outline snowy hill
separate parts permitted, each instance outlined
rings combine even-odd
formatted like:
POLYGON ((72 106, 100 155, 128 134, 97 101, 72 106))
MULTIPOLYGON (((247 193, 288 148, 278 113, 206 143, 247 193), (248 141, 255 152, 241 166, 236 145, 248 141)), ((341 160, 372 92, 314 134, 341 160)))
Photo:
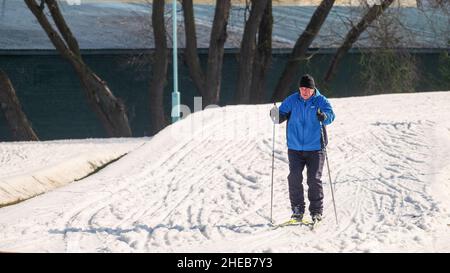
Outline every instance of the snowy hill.
MULTIPOLYGON (((450 251, 450 103, 450 91, 432 93, 398 94, 335 99, 330 100, 336 112, 336 120, 329 128, 329 155, 332 178, 335 182, 335 196, 340 225, 336 226, 327 176, 323 176, 325 195, 324 221, 315 232, 299 227, 289 227, 273 230, 269 226, 272 140, 272 124, 268 114, 271 105, 247 106, 231 106, 198 112, 167 128, 137 149, 88 178, 12 206, 0 208, 0 251, 74 252, 294 252, 383 252, 450 251)), ((290 217, 287 183, 288 164, 285 140, 285 124, 277 126, 275 158, 274 219, 278 223, 290 217)))

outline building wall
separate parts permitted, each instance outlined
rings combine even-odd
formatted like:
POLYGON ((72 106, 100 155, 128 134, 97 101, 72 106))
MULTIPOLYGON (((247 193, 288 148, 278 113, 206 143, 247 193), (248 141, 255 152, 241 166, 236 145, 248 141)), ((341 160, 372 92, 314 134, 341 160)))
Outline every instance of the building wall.
MULTIPOLYGON (((51 51, 42 52, 0 52, 0 67, 9 75, 21 102, 24 110, 41 140, 60 139, 105 137, 105 132, 88 106, 78 79, 71 66, 57 54, 51 51)), ((142 53, 98 51, 84 53, 84 59, 99 76, 106 81, 114 94, 125 102, 134 137, 148 135, 150 125, 148 92, 151 70, 149 54, 142 53)), ((299 67, 299 75, 308 72, 317 78, 319 89, 328 97, 343 97, 363 95, 363 83, 356 77, 361 68, 359 64, 360 54, 356 52, 347 55, 340 65, 340 69, 330 87, 322 88, 320 80, 331 59, 331 53, 318 53, 308 62, 299 67)), ((421 78, 415 89, 421 91, 450 90, 450 83, 437 79, 439 53, 418 53, 414 55, 418 61, 421 78)), ((222 88, 220 105, 232 104, 237 76, 237 53, 227 52, 224 58, 222 88)), ((181 93, 181 102, 193 108, 193 97, 198 96, 186 68, 180 60, 179 88, 181 93)), ((267 81, 267 97, 269 99, 288 57, 288 52, 274 53, 272 66, 267 81)), ((169 65, 168 80, 165 96, 165 105, 168 116, 170 111, 172 84, 172 69, 169 65)), ((3 114, 0 111, 0 140, 6 141, 11 139, 3 114)), ((201 54, 201 61, 206 62, 206 54, 201 54)), ((292 83, 293 93, 296 89, 296 81, 292 83)))

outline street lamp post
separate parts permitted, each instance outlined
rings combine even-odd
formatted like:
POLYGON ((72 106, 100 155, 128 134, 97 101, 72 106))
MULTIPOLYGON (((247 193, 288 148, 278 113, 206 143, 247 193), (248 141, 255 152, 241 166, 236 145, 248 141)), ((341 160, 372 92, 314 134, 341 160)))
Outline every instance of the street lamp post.
POLYGON ((178 91, 178 70, 177 47, 177 1, 173 0, 172 5, 173 32, 173 82, 172 105, 172 123, 174 123, 180 119, 180 94, 178 91))

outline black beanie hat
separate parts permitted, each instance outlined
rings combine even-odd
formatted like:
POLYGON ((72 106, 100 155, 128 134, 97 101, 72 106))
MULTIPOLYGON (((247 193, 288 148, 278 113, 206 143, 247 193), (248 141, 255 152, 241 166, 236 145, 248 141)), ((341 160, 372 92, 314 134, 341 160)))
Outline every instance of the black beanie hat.
POLYGON ((313 77, 308 74, 306 74, 302 76, 299 82, 299 87, 305 87, 313 89, 315 89, 315 83, 313 77))

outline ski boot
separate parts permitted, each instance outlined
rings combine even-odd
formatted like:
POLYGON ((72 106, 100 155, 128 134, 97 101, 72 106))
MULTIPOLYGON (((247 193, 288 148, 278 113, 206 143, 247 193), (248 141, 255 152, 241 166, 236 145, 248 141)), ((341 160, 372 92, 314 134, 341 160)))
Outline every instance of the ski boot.
POLYGON ((320 214, 314 214, 313 216, 312 214, 312 219, 311 230, 314 230, 319 224, 322 220, 322 215, 320 214))

